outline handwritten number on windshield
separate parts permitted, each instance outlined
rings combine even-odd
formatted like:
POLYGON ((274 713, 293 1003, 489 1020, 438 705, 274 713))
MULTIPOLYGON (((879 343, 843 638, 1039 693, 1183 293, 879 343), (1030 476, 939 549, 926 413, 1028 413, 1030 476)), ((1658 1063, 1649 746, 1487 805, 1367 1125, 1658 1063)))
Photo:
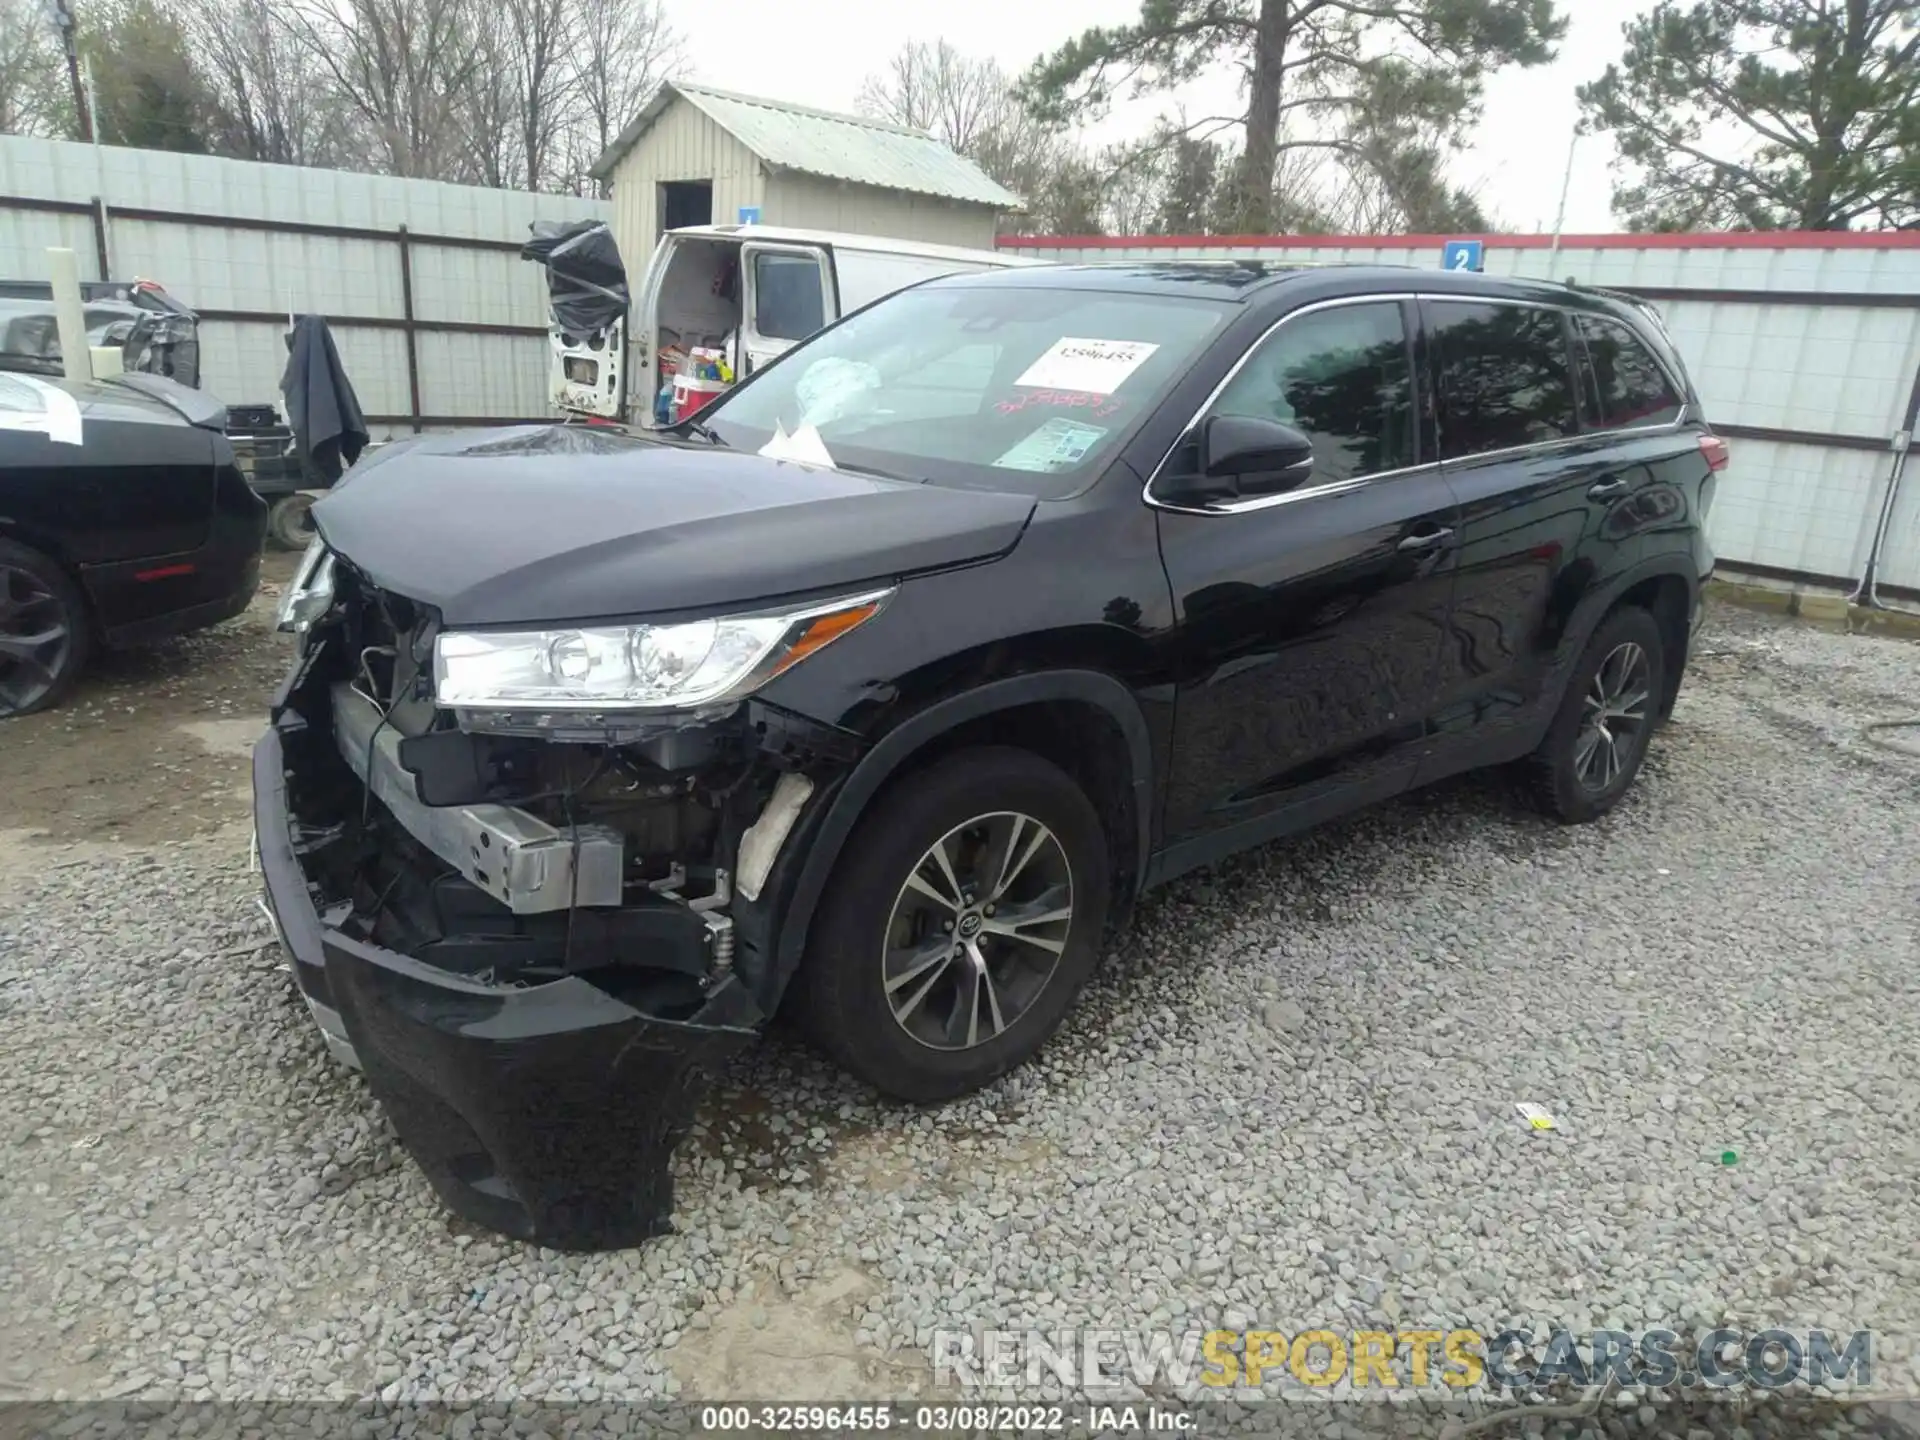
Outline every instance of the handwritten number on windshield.
POLYGON ((996 409, 1003 414, 1015 414, 1031 407, 1045 407, 1086 409, 1094 418, 1102 418, 1116 413, 1124 403, 1117 397, 1090 392, 1039 388, 1025 390, 1011 398, 997 402, 996 409))

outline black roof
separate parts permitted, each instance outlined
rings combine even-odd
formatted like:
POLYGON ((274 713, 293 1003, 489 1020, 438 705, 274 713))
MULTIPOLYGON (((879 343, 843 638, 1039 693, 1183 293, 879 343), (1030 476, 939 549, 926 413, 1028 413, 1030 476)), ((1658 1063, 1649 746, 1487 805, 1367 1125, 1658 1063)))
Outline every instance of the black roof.
POLYGON ((992 288, 1081 289, 1199 296, 1214 299, 1235 300, 1292 276, 1307 273, 1302 267, 1256 260, 1181 260, 1175 259, 1091 265, 1045 265, 1012 268, 945 277, 932 283, 943 286, 964 285, 992 288))
POLYGON ((1603 296, 1556 282, 1447 271, 1429 267, 1362 264, 1304 265, 1236 258, 1223 260, 1183 259, 1129 261, 1094 265, 1041 265, 946 277, 929 283, 944 287, 1079 289, 1194 296, 1215 300, 1246 302, 1284 291, 1288 299, 1311 300, 1380 291, 1404 293, 1416 287, 1421 293, 1536 300, 1613 311, 1617 307, 1603 296))

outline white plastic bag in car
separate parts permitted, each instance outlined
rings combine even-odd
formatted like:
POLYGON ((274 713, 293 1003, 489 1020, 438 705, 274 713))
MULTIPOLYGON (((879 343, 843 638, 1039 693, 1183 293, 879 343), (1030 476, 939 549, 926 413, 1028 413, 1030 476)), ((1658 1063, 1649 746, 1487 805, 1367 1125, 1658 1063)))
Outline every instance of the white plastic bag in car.
POLYGON ((871 364, 828 356, 807 366, 796 386, 796 395, 801 406, 800 425, 817 427, 847 416, 861 413, 871 408, 874 395, 881 387, 881 376, 871 364))

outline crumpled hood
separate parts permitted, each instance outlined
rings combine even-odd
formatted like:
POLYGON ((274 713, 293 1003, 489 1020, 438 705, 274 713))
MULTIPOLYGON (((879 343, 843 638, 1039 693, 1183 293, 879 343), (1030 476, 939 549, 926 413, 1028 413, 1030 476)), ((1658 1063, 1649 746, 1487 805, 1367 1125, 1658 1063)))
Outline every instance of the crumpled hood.
POLYGON ((386 448, 360 462, 312 512, 324 542, 384 589, 436 607, 451 626, 587 620, 744 605, 797 592, 846 587, 997 556, 1014 546, 1036 506, 1030 497, 888 481, 722 449, 682 448, 598 427, 550 426, 418 439, 386 448))

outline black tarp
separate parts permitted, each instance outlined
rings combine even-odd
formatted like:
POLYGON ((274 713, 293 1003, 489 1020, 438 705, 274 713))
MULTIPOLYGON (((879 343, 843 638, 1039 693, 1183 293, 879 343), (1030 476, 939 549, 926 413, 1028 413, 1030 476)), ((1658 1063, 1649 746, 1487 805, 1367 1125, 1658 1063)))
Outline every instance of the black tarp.
POLYGON ((359 455, 370 437, 361 407, 346 375, 326 321, 317 315, 299 316, 288 338, 289 358, 281 383, 289 424, 294 433, 296 451, 306 466, 330 485, 359 455))
POLYGON ((625 316, 631 299, 626 274, 610 228, 605 222, 591 220, 572 222, 534 222, 531 237, 520 250, 521 258, 540 263, 547 269, 551 309, 557 325, 570 336, 584 337, 608 328, 625 316))

